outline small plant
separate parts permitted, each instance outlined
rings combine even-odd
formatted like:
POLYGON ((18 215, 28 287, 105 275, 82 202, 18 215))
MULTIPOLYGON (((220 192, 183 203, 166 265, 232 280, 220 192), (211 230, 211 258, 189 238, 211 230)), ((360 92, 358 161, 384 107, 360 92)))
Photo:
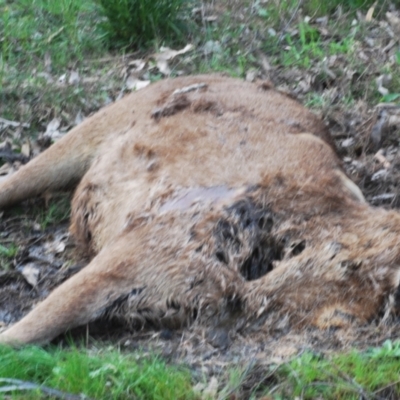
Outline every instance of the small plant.
POLYGON ((103 24, 105 28, 110 40, 116 42, 117 45, 133 45, 144 46, 152 44, 153 41, 160 42, 166 40, 173 42, 179 42, 183 40, 185 28, 182 19, 180 19, 181 13, 189 0, 118 0, 114 1, 104 0, 96 0, 100 5, 107 19, 107 23, 103 24))
POLYGON ((68 219, 70 214, 70 200, 69 196, 64 195, 53 199, 51 199, 50 203, 45 211, 40 212, 39 221, 42 229, 46 229, 49 226, 53 225, 58 224, 68 219))
POLYGON ((8 271, 11 267, 13 260, 16 256, 19 250, 17 245, 13 243, 10 244, 6 246, 2 244, 0 244, 0 271, 8 271))

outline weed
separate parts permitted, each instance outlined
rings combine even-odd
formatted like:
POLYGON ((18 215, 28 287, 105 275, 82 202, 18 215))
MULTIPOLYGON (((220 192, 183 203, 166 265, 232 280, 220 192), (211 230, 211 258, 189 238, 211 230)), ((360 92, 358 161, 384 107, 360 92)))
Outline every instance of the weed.
POLYGON ((107 18, 107 22, 103 25, 109 37, 110 42, 116 41, 116 45, 129 46, 135 45, 142 46, 147 46, 156 43, 160 44, 165 41, 172 42, 183 42, 187 28, 180 17, 183 10, 189 0, 155 0, 151 1, 143 0, 118 0, 114 1, 104 0, 97 0, 97 3, 101 5, 104 14, 107 18))

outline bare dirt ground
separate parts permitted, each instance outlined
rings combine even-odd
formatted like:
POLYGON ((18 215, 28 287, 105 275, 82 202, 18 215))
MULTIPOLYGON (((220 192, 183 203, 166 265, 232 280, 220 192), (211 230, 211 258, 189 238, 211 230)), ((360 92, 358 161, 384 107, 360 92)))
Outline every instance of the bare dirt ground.
MULTIPOLYGON (((368 201, 376 207, 400 208, 400 107, 397 94, 400 90, 400 76, 393 76, 382 67, 400 64, 398 33, 400 22, 399 13, 393 12, 392 18, 383 16, 368 23, 359 14, 360 34, 355 36, 351 58, 341 54, 329 54, 314 60, 308 65, 281 65, 274 58, 262 53, 254 31, 244 32, 241 38, 242 44, 256 60, 244 75, 248 79, 267 79, 283 90, 290 92, 322 117, 330 129, 347 173, 360 187, 368 201)), ((168 358, 189 363, 198 374, 218 374, 231 362, 263 366, 292 356, 305 350, 328 351, 348 348, 354 346, 361 348, 377 345, 390 338, 398 338, 400 321, 378 320, 357 329, 320 331, 311 328, 301 333, 284 332, 276 336, 258 333, 249 338, 229 331, 207 332, 195 327, 178 332, 162 331, 130 332, 118 325, 112 329, 109 322, 103 321, 77 330, 74 334, 82 340, 111 340, 127 349, 156 350, 168 358)), ((55 287, 85 265, 86 261, 79 258, 74 252, 74 245, 68 233, 67 221, 55 224, 45 224, 42 219, 49 209, 44 199, 27 201, 18 208, 4 211, 0 221, 0 243, 6 250, 0 249, 6 267, 0 271, 0 328, 18 320, 55 287), (7 252, 12 244, 18 247, 14 255, 7 252)), ((191 60, 203 57, 206 51, 203 45, 178 63, 178 67, 185 73, 193 73, 197 69, 191 60)), ((324 20, 314 19, 310 23, 321 35, 322 41, 331 42, 338 33, 330 29, 324 20)), ((5 148, 2 153, 6 168, 17 168, 23 160, 5 148)), ((294 37, 299 34, 294 21, 286 25, 286 33, 294 37)), ((252 378, 245 382, 250 390, 259 377, 253 371, 252 378)), ((216 7, 203 14, 222 19, 216 7)), ((41 141, 32 143, 40 150, 45 147, 41 141)), ((60 207, 59 199, 49 201, 56 208, 60 207)), ((238 13, 236 17, 246 22, 248 16, 238 13)), ((8 125, 7 130, 13 134, 17 128, 8 125)), ((126 68, 132 60, 128 57, 124 62, 126 68)), ((282 42, 282 53, 287 45, 282 42)))

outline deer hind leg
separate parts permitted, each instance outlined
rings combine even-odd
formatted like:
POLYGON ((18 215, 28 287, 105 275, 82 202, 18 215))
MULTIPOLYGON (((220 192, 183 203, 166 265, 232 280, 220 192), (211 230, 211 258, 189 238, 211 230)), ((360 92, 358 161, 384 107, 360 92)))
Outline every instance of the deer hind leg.
POLYGON ((235 279, 226 274, 234 274, 226 268, 213 272, 218 279, 206 279, 207 274, 214 269, 212 265, 208 266, 201 258, 193 260, 192 256, 195 251, 187 251, 187 231, 180 236, 181 226, 177 229, 170 225, 161 226, 161 232, 146 224, 120 236, 115 241, 104 247, 91 263, 56 289, 41 303, 20 321, 0 335, 0 343, 20 344, 43 343, 70 329, 87 323, 109 313, 126 321, 136 327, 138 322, 145 322, 153 326, 167 326, 173 328, 184 325, 195 317, 199 308, 218 310, 218 306, 228 297, 222 293, 233 289, 221 282, 235 279), (171 234, 172 228, 176 234, 171 234))
POLYGON ((0 343, 18 344, 41 343, 47 342, 58 335, 72 328, 86 323, 94 319, 101 314, 104 309, 126 291, 128 291, 131 283, 124 275, 122 265, 112 266, 112 259, 106 248, 105 251, 96 256, 89 265, 58 287, 42 302, 20 321, 0 335, 0 343))

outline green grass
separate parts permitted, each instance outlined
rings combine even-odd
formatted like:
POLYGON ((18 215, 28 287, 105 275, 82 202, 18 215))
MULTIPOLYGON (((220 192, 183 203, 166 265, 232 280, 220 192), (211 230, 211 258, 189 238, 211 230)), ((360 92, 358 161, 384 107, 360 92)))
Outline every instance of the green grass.
MULTIPOLYGON (((50 227, 67 221, 70 217, 71 203, 71 197, 70 193, 56 193, 51 196, 46 203, 45 201, 35 201, 30 203, 20 204, 5 211, 5 218, 19 219, 22 227, 24 226, 24 220, 28 218, 27 230, 26 234, 28 234, 32 228, 32 223, 36 223, 39 224, 41 229, 44 230, 50 227)), ((5 255, 7 252, 0 249, 0 256, 5 255)), ((7 254, 14 253, 11 249, 7 254)))
MULTIPOLYGON (((0 378, 9 378, 39 384, 71 394, 83 394, 91 398, 100 399, 136 399, 157 400, 194 399, 189 371, 182 367, 168 366, 161 359, 154 356, 142 356, 138 353, 125 355, 116 350, 109 350, 91 351, 83 349, 73 348, 66 350, 55 348, 45 349, 37 347, 28 347, 18 350, 0 346, 0 378)), ((13 398, 47 398, 40 389, 24 391, 13 391, 13 398)), ((5 382, 0 385, 0 399, 8 398, 9 392, 1 394, 2 388, 9 385, 5 382)))
MULTIPOLYGON (((79 83, 75 85, 61 85, 57 83, 59 77, 71 70, 78 70, 88 63, 89 67, 84 66, 89 74, 92 67, 90 60, 104 55, 105 48, 104 39, 96 28, 99 17, 98 7, 92 1, 72 0, 53 1, 49 0, 22 0, 16 1, 0 0, 0 116, 7 119, 31 123, 30 136, 45 131, 45 124, 55 116, 61 116, 65 126, 80 110, 87 114, 105 103, 100 100, 104 95, 103 83, 93 83, 92 86, 96 86, 96 94, 87 99, 85 93, 87 87, 79 83)), ((93 65, 93 69, 99 65, 93 65)))
MULTIPOLYGON (((65 350, 53 347, 45 349, 31 346, 16 350, 4 346, 0 346, 0 399, 11 394, 3 388, 11 385, 2 379, 15 379, 25 382, 17 384, 21 389, 12 391, 12 398, 43 398, 47 397, 38 387, 22 391, 23 384, 32 383, 76 395, 83 394, 89 397, 99 399, 105 398, 120 399, 192 399, 199 398, 192 389, 194 383, 189 372, 186 368, 167 364, 160 358, 135 352, 126 354, 111 348, 99 350, 72 347, 65 350)), ((243 395, 248 398, 255 399, 265 395, 275 399, 292 399, 296 397, 304 399, 328 399, 391 398, 397 398, 400 394, 400 342, 386 341, 382 346, 364 351, 353 350, 349 352, 324 355, 307 352, 280 366, 272 365, 263 375, 253 369, 254 364, 250 363, 248 367, 230 367, 216 378, 219 383, 218 398, 223 399, 243 395), (258 382, 254 380, 253 373, 257 373, 258 382)), ((204 387, 210 382, 211 377, 203 375, 202 380, 204 387)))
POLYGON ((302 22, 298 26, 298 34, 296 38, 288 34, 286 35, 285 40, 287 45, 285 49, 281 54, 277 61, 283 65, 292 67, 296 66, 304 68, 308 68, 312 65, 323 60, 325 58, 334 55, 339 55, 352 56, 354 45, 354 37, 348 36, 342 39, 325 41, 321 40, 318 30, 307 23, 302 22))
POLYGON ((276 386, 272 394, 277 399, 285 399, 299 397, 303 399, 311 399, 322 398, 327 400, 332 399, 347 399, 374 398, 378 396, 382 398, 397 398, 400 394, 400 342, 386 341, 382 347, 374 348, 364 352, 353 350, 347 353, 336 353, 324 356, 308 352, 290 362, 278 368, 276 375, 281 384, 276 386))
MULTIPOLYGON (((98 17, 98 13, 93 2, 76 0, 61 0, 56 2, 49 0, 20 0, 16 2, 0 0, 0 31, 1 37, 0 48, 1 62, 3 74, 18 65, 42 67, 45 55, 51 60, 51 68, 60 72, 67 65, 73 65, 72 63, 89 55, 98 52, 101 48, 101 38, 93 27, 98 17)), ((15 72, 27 72, 27 68, 15 72)))
POLYGON ((334 12, 338 7, 338 6, 342 6, 345 12, 348 11, 353 11, 359 9, 366 10, 374 4, 375 0, 346 0, 348 1, 338 0, 325 1, 315 0, 305 0, 304 11, 310 15, 328 15, 334 12))
MULTIPOLYGON (((294 0, 270 1, 267 6, 260 2, 244 2, 240 10, 252 10, 251 15, 240 21, 234 18, 238 11, 227 5, 224 11, 214 23, 195 23, 187 10, 199 4, 194 0, 184 0, 148 2, 141 0, 119 0, 115 2, 103 2, 104 10, 100 4, 102 0, 83 1, 79 0, 22 0, 18 1, 0 0, 0 116, 11 120, 31 123, 29 135, 34 137, 45 130, 46 124, 55 116, 62 119, 62 126, 70 125, 79 111, 87 115, 116 97, 124 87, 121 65, 100 61, 105 58, 112 59, 110 52, 110 38, 119 36, 125 47, 130 43, 129 51, 137 51, 141 43, 152 44, 155 52, 160 44, 194 41, 199 50, 209 41, 220 42, 221 51, 206 55, 196 52, 189 63, 177 66, 193 73, 199 72, 222 71, 238 77, 245 77, 249 70, 259 68, 257 53, 264 53, 273 65, 282 65, 287 68, 297 67, 307 69, 315 62, 321 62, 326 55, 338 54, 354 60, 357 70, 365 64, 357 62, 353 52, 353 43, 359 39, 347 34, 351 29, 338 27, 330 40, 324 41, 315 27, 303 22, 298 25, 298 34, 281 33, 281 29, 296 24, 299 1, 294 0), (81 77, 88 78, 91 83, 81 81, 75 85, 57 85, 58 78, 71 70, 78 71, 81 77), (156 25, 161 29, 161 22, 168 25, 163 32, 155 29, 151 19, 159 21, 156 25), (275 37, 269 36, 266 32, 273 26, 279 34, 275 37), (197 34, 193 37, 189 35, 185 28, 197 34), (165 16, 176 12, 176 19, 165 16), (127 24, 132 30, 127 32, 127 24)), ((303 9, 310 9, 312 16, 325 5, 313 0, 302 2, 303 9)), ((341 1, 345 10, 360 6, 365 11, 372 2, 357 0, 349 3, 341 1)), ((340 2, 336 0, 328 4, 336 7, 340 2)), ((116 53, 120 57, 127 50, 120 50, 116 53)), ((394 94, 400 93, 394 83, 394 94)), ((361 88, 357 92, 361 95, 366 91, 361 88)), ((350 27, 351 18, 346 18, 347 23, 350 27)))
POLYGON ((8 271, 10 268, 14 259, 18 253, 19 247, 14 243, 10 243, 6 245, 0 244, 0 272, 4 271, 8 271))
POLYGON ((101 24, 107 34, 108 41, 112 47, 125 46, 158 46, 163 43, 174 44, 182 44, 187 40, 188 26, 188 19, 184 20, 186 10, 191 2, 190 0, 117 0, 113 1, 105 0, 96 0, 107 19, 101 24))
POLYGON ((38 214, 36 218, 37 221, 40 225, 43 230, 52 225, 55 225, 68 220, 70 215, 71 196, 63 194, 51 198, 46 208, 38 207, 38 214))
MULTIPOLYGON (((258 10, 258 15, 266 19, 270 22, 279 23, 286 19, 291 17, 301 7, 303 11, 303 14, 312 17, 324 16, 333 14, 338 8, 340 6, 343 12, 353 16, 356 10, 360 10, 366 12, 375 2, 375 0, 333 0, 329 1, 311 0, 305 0, 301 2, 297 0, 273 0, 265 6, 256 1, 255 5, 258 10)), ((389 6, 383 2, 377 2, 375 15, 380 14, 389 6)))
POLYGON ((0 257, 4 257, 11 258, 15 257, 18 251, 18 247, 16 245, 12 244, 11 245, 7 247, 0 244, 0 257))

